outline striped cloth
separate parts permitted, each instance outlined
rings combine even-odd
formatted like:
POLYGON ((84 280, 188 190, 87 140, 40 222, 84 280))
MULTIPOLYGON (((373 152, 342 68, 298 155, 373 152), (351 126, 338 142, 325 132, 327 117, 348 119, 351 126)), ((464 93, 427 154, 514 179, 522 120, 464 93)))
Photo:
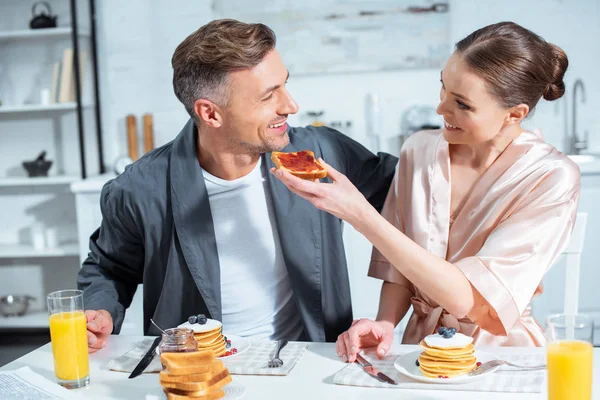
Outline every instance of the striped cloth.
POLYGON ((288 374, 300 359, 308 347, 307 343, 294 342, 290 342, 280 351, 280 358, 284 363, 280 368, 268 368, 268 361, 273 358, 276 350, 277 343, 274 341, 253 341, 251 347, 246 351, 233 357, 229 357, 223 358, 223 364, 227 367, 231 374, 240 375, 278 375, 283 376, 288 374))
MULTIPOLYGON (((225 357, 221 359, 231 375, 287 375, 306 351, 307 347, 307 343, 290 342, 281 350, 280 357, 284 363, 282 367, 276 368, 268 368, 268 361, 274 356, 277 344, 275 341, 253 341, 250 348, 244 352, 231 357, 225 357)), ((107 367, 111 370, 126 372, 132 372, 151 346, 154 339, 150 338, 137 343, 133 349, 109 362, 107 367)), ((143 373, 161 372, 162 368, 159 356, 157 354, 143 373)))
MULTIPOLYGON (((518 371, 512 372, 508 369, 502 369, 474 381, 460 384, 438 384, 418 382, 400 373, 394 366, 394 362, 398 356, 407 353, 391 353, 381 360, 377 358, 374 352, 368 351, 363 356, 382 372, 398 382, 398 385, 391 385, 387 383, 380 382, 369 375, 356 363, 349 364, 334 375, 333 382, 340 385, 408 389, 444 390, 519 393, 538 393, 542 391, 545 379, 545 371, 518 371)), ((494 352, 498 358, 521 365, 537 365, 545 363, 545 354, 527 355, 504 354, 499 350, 494 352)))

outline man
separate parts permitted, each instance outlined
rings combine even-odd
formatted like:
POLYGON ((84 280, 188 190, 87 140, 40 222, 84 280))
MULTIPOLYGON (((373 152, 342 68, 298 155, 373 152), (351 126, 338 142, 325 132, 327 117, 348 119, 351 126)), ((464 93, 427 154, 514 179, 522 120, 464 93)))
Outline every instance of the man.
POLYGON ((118 177, 105 185, 101 195, 102 225, 90 238, 90 255, 79 272, 78 285, 83 290, 88 319, 88 339, 91 352, 103 348, 110 333, 119 333, 125 312, 139 283, 144 283, 144 332, 151 335, 160 333, 150 322, 150 317, 162 328, 175 327, 192 315, 203 314, 223 322, 225 332, 257 338, 287 338, 292 340, 333 341, 352 323, 351 299, 340 220, 316 209, 308 202, 296 196, 268 172, 273 165, 268 153, 279 150, 290 152, 308 149, 348 176, 374 206, 381 209, 393 177, 397 159, 387 154, 374 155, 361 145, 336 131, 326 128, 287 128, 287 117, 299 108, 285 88, 288 73, 275 46, 275 35, 266 25, 247 24, 232 20, 217 20, 202 27, 178 45, 172 59, 174 91, 192 118, 173 141, 141 158, 118 177))

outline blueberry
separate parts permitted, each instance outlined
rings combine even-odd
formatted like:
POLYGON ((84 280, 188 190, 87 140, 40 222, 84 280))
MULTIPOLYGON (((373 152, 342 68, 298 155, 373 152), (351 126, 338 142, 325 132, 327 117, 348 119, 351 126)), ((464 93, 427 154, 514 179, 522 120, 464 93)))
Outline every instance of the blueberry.
POLYGON ((231 347, 231 343, 232 342, 228 341, 226 343, 226 349, 232 348, 231 347))
POLYGON ((456 328, 450 328, 449 331, 454 335, 456 332, 456 328))
POLYGON ((188 322, 191 324, 195 324, 197 321, 197 316, 191 316, 188 318, 188 322))
POLYGON ((453 335, 450 332, 446 331, 443 333, 443 337, 446 339, 452 338, 453 335))
POLYGON ((446 328, 444 327, 440 327, 437 332, 438 334, 443 335, 446 330, 446 328))
POLYGON ((417 366, 421 366, 420 365, 418 358, 415 362, 416 367, 417 366))
POLYGON ((202 325, 206 324, 207 322, 207 317, 203 314, 199 314, 197 317, 197 322, 202 325))

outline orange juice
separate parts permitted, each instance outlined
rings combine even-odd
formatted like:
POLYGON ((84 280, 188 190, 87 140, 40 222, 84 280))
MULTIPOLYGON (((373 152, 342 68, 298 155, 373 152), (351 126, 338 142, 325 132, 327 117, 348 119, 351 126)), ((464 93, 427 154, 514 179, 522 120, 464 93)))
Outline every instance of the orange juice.
POLYGON ((74 312, 63 312, 50 315, 49 319, 52 349, 53 350, 55 374, 58 379, 65 381, 72 381, 82 379, 89 375, 89 366, 86 321, 85 313, 81 311, 74 312))
POLYGON ((564 400, 568 399, 587 400, 591 400, 592 376, 592 366, 593 348, 591 344, 587 342, 574 340, 564 340, 548 344, 547 349, 548 389, 548 400, 564 400))

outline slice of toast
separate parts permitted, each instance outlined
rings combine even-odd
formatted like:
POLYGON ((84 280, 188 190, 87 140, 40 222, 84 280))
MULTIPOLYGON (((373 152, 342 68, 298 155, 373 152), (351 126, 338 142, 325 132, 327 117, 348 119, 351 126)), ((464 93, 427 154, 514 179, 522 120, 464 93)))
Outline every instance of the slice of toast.
POLYGON ((315 157, 313 152, 309 150, 302 150, 304 151, 286 153, 286 152, 271 152, 271 158, 278 169, 281 169, 289 172, 293 175, 302 179, 311 180, 325 178, 327 175, 327 171, 323 166, 315 157))
POLYGON ((192 396, 185 394, 186 392, 175 391, 165 390, 165 393, 167 397, 167 400, 214 400, 219 399, 225 397, 225 392, 220 389, 210 393, 206 395, 200 396, 192 396))
POLYGON ((161 381, 161 386, 165 389, 167 389, 175 393, 182 392, 192 393, 192 396, 203 396, 222 388, 232 381, 231 377, 228 370, 225 369, 208 380, 201 382, 180 382, 176 383, 164 382, 161 381))
POLYGON ((222 361, 215 358, 215 353, 211 350, 207 350, 205 351, 201 351, 185 353, 162 353, 160 357, 161 363, 165 366, 166 372, 170 375, 183 375, 198 374, 217 371, 224 369, 222 361))
POLYGON ((160 383, 170 383, 193 382, 202 382, 207 381, 219 373, 224 369, 220 369, 201 373, 192 374, 186 375, 172 375, 165 371, 160 371, 159 377, 160 383))

